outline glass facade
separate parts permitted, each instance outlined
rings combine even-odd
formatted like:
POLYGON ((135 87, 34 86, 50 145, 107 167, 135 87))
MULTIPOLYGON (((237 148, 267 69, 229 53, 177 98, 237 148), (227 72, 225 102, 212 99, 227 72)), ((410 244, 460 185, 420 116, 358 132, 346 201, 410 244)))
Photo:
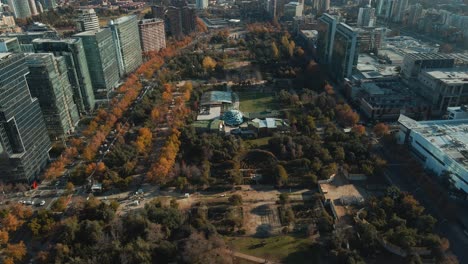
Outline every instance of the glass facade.
POLYGON ((30 88, 31 95, 39 99, 39 103, 43 113, 47 129, 52 140, 56 140, 61 137, 74 131, 76 125, 79 121, 79 114, 76 106, 73 100, 73 93, 70 83, 68 79, 66 63, 63 57, 55 57, 49 53, 39 53, 37 54, 31 54, 26 57, 26 61, 30 72, 27 76, 27 80, 30 88))
POLYGON ((101 99, 105 99, 110 91, 118 85, 119 79, 119 69, 117 61, 115 46, 110 29, 109 28, 92 31, 88 31, 74 35, 74 37, 82 39, 88 65, 90 75, 96 98, 101 99))
POLYGON ((26 80, 26 76, 28 72, 23 54, 2 53, 0 56, 0 160, 0 179, 7 181, 25 181, 32 182, 46 165, 49 159, 48 152, 51 146, 43 116, 37 99, 31 97, 26 80))
POLYGON ((142 53, 139 34, 138 23, 137 17, 134 15, 130 16, 127 16, 111 21, 110 26, 116 46, 116 50, 119 67, 122 76, 130 73, 136 70, 142 63, 142 53))
POLYGON ((64 56, 67 66, 69 80, 72 86, 74 95, 74 100, 80 112, 85 112, 92 111, 95 106, 95 99, 85 53, 81 39, 64 39, 60 40, 46 39, 37 39, 33 41, 34 50, 37 52, 43 52, 47 53, 50 52, 57 56, 64 56))

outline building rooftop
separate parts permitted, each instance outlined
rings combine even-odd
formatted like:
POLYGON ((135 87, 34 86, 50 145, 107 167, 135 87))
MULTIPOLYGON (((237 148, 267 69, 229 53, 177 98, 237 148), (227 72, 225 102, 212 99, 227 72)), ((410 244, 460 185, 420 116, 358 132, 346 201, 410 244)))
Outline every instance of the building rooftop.
POLYGON ((128 15, 130 16, 125 16, 112 20, 110 20, 110 24, 119 24, 124 23, 136 17, 135 15, 128 15))
POLYGON ((201 105, 220 104, 225 103, 232 104, 233 102, 233 93, 231 92, 217 91, 211 91, 203 94, 201 98, 201 105))
POLYGON ((156 18, 153 18, 149 19, 143 19, 139 21, 139 24, 147 24, 157 23, 161 23, 165 22, 161 19, 156 18))
POLYGON ((438 69, 436 70, 425 70, 424 72, 431 77, 447 84, 468 84, 468 69, 438 69))
POLYGON ((318 35, 318 31, 316 30, 301 30, 301 33, 306 37, 309 39, 312 39, 317 37, 318 35))
POLYGON ((14 53, 10 53, 8 52, 6 53, 0 53, 0 60, 4 59, 8 57, 14 53))
POLYGON ((56 43, 63 43, 74 44, 79 41, 81 40, 77 39, 70 38, 66 39, 46 39, 38 38, 33 40, 33 43, 51 43, 49 42, 56 43))
POLYGON ((85 36, 93 36, 102 31, 106 29, 105 28, 101 28, 96 30, 91 30, 78 33, 73 35, 74 37, 85 36))
POLYGON ((403 115, 400 115, 398 122, 408 128, 424 137, 429 142, 434 146, 439 149, 455 161, 467 169, 468 169, 468 119, 445 120, 427 121, 423 121, 419 122, 403 115))

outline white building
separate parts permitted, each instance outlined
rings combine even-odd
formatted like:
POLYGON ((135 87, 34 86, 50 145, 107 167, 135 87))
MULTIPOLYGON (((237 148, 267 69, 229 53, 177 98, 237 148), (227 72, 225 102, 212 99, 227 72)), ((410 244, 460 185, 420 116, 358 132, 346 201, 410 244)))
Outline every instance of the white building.
POLYGON ((292 18, 296 16, 302 16, 303 10, 303 4, 299 2, 289 2, 288 4, 284 5, 284 16, 290 18, 292 18))
POLYGON ((401 114, 398 120, 399 126, 399 131, 397 135, 397 140, 399 144, 408 144, 413 152, 420 160, 424 165, 425 168, 435 172, 437 175, 441 176, 448 173, 449 179, 457 189, 461 190, 468 194, 468 119, 448 120, 426 121, 418 122, 401 114))
POLYGON ((76 21, 77 23, 77 27, 79 32, 90 31, 99 30, 99 21, 94 9, 83 9, 78 12, 80 12, 76 21))

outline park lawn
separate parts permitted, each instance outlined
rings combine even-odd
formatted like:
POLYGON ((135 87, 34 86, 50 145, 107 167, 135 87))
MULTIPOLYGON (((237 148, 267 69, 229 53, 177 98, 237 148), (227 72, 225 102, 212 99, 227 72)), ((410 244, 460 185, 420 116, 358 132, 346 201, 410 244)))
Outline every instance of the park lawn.
POLYGON ((275 97, 273 93, 248 92, 238 92, 240 103, 240 110, 245 113, 255 113, 262 112, 268 110, 278 110, 278 105, 275 101, 275 97))
POLYGON ((267 259, 267 260, 278 261, 282 263, 292 263, 296 264, 305 263, 317 263, 319 259, 319 251, 317 247, 313 247, 310 239, 304 238, 299 238, 287 235, 283 235, 279 236, 275 236, 267 238, 241 237, 227 237, 226 239, 227 245, 231 247, 235 251, 254 256, 267 259), (261 246, 263 242, 265 245, 261 246))
POLYGON ((268 145, 268 141, 273 137, 261 137, 263 138, 259 138, 250 140, 245 140, 246 143, 251 145, 254 146, 254 145, 258 147, 263 147, 268 145))

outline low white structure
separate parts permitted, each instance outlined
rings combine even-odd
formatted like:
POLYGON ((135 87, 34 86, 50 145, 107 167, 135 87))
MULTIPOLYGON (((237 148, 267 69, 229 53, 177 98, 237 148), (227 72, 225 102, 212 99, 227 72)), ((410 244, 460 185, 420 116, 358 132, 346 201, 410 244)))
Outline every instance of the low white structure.
POLYGON ((447 119, 455 120, 460 119, 468 119, 468 105, 462 105, 464 106, 454 107, 448 107, 447 110, 447 119))
POLYGON ((397 135, 397 140, 399 144, 408 144, 411 148, 414 154, 423 162, 425 167, 440 175, 448 171, 451 182, 455 185, 454 186, 468 194, 468 119, 448 120, 424 121, 418 122, 401 114, 398 120, 399 126, 399 131, 397 135))

